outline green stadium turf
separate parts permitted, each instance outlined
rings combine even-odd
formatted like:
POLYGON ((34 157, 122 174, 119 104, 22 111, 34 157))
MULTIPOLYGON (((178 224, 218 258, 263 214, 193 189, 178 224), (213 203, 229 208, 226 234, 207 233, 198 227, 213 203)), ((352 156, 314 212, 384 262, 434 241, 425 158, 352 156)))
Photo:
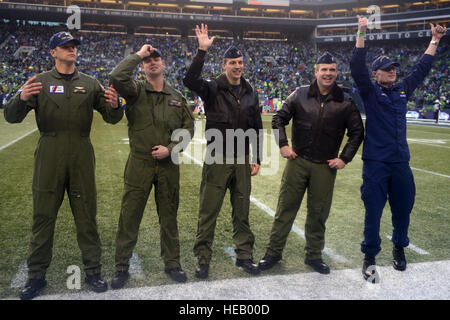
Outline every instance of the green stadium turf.
MULTIPOLYGON (((39 137, 32 113, 20 124, 7 124, 0 113, 0 126, 0 298, 16 298, 20 289, 13 286, 20 266, 26 259, 30 236, 32 217, 32 200, 31 187, 33 168, 33 154, 39 137)), ((419 250, 406 250, 408 263, 450 260, 449 207, 450 168, 448 160, 450 155, 450 128, 408 125, 408 137, 410 141, 411 159, 417 190, 416 202, 412 215, 409 235, 411 244, 419 250)), ((98 197, 98 223, 102 244, 103 277, 109 282, 114 272, 114 243, 119 215, 123 184, 123 171, 129 150, 127 133, 126 118, 116 125, 106 124, 96 112, 92 128, 91 138, 96 154, 96 177, 98 197)), ((338 173, 330 217, 327 223, 326 244, 328 249, 346 260, 338 260, 332 255, 324 254, 324 260, 334 269, 360 268, 362 260, 360 245, 363 230, 364 208, 360 198, 361 172, 361 147, 358 154, 346 168, 338 173)), ((197 281, 193 276, 196 263, 192 250, 197 226, 198 196, 201 178, 201 165, 194 163, 181 165, 181 182, 179 215, 179 225, 182 265, 190 281, 197 281)), ((80 252, 78 248, 72 214, 66 196, 59 212, 56 227, 52 263, 47 274, 48 286, 44 294, 71 293, 66 284, 68 267, 73 264, 82 268, 80 252)), ((275 211, 282 172, 286 162, 275 147, 275 157, 279 164, 278 170, 272 175, 258 175, 252 179, 252 197, 257 200, 251 204, 250 213, 251 226, 256 238, 254 258, 256 262, 264 255, 273 219, 267 211, 275 211), (258 201, 269 209, 265 211, 256 205, 258 201)), ((160 257, 159 228, 153 190, 142 220, 138 242, 135 251, 140 259, 144 277, 131 279, 127 287, 154 286, 173 283, 164 272, 164 266, 160 257)), ((249 277, 246 273, 236 268, 231 258, 224 248, 233 247, 232 238, 231 209, 228 192, 218 219, 213 248, 214 252, 211 263, 210 280, 249 277)), ((262 275, 289 274, 312 271, 303 264, 305 239, 291 231, 281 263, 262 275)), ((388 238, 392 233, 391 216, 388 203, 381 222, 382 251, 377 258, 377 265, 390 266, 392 245, 388 238)), ((306 195, 295 222, 297 228, 304 230, 306 211, 306 195)), ((263 115, 263 126, 270 133, 271 115, 263 115)), ((202 130, 198 130, 192 144, 200 143, 204 136, 202 130)), ((193 144, 189 154, 195 157, 193 144)), ((267 169, 271 165, 267 163, 262 166, 267 169)))

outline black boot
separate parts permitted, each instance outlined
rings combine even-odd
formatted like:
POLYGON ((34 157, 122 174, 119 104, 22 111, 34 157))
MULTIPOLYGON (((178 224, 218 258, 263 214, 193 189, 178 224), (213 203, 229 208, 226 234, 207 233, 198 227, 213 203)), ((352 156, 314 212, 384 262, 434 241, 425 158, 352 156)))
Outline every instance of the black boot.
POLYGON ((113 278, 111 282, 111 287, 114 289, 119 289, 123 288, 130 276, 129 272, 127 271, 116 271, 113 278))
POLYGON ((282 257, 281 255, 277 256, 272 256, 266 253, 264 257, 259 261, 258 266, 260 270, 267 270, 271 268, 282 259, 282 257))
POLYGON ((304 263, 310 266, 317 272, 323 274, 329 274, 330 272, 329 266, 328 265, 324 263, 322 259, 312 259, 314 260, 305 259, 304 263))
POLYGON ((175 268, 166 268, 165 271, 174 281, 178 282, 183 283, 187 281, 187 277, 185 272, 180 268, 182 267, 177 267, 175 268))
POLYGON ((209 268, 209 264, 199 264, 196 268, 195 273, 195 277, 199 279, 204 279, 208 278, 209 268))
POLYGON ((365 255, 363 262, 362 273, 365 280, 371 282, 371 283, 375 283, 379 282, 379 278, 376 270, 375 268, 376 262, 374 257, 372 257, 365 255))
POLYGON ((23 300, 30 300, 34 298, 39 295, 42 290, 46 287, 47 283, 45 279, 46 278, 41 278, 37 279, 28 279, 23 290, 20 293, 20 299, 23 300))
POLYGON ((236 266, 237 266, 241 268, 246 272, 253 275, 256 275, 260 273, 260 268, 259 270, 258 265, 253 263, 252 259, 236 259, 236 266))
POLYGON ((406 265, 407 265, 404 252, 404 248, 402 247, 394 246, 393 249, 393 261, 392 261, 394 269, 401 271, 403 271, 406 269, 406 265))
POLYGON ((103 280, 100 273, 92 275, 90 275, 86 276, 85 281, 90 287, 92 291, 99 293, 107 291, 108 287, 107 288, 107 283, 103 280))

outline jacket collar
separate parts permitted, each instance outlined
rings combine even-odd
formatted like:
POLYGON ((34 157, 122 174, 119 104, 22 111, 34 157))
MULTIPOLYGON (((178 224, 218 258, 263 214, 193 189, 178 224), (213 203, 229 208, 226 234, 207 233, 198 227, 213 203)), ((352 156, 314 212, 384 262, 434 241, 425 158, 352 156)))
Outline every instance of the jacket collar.
MULTIPOLYGON (((344 91, 338 86, 336 82, 335 82, 333 87, 330 92, 328 97, 327 100, 333 100, 339 102, 343 102, 344 100, 344 91)), ((314 80, 312 84, 309 86, 308 93, 307 92, 308 97, 313 97, 318 98, 320 93, 317 83, 317 80, 314 80)))
MULTIPOLYGON (((219 88, 222 89, 233 91, 229 82, 227 78, 225 73, 223 73, 217 77, 216 80, 217 83, 219 88)), ((241 79, 240 84, 242 88, 242 94, 243 94, 248 91, 251 92, 252 90, 252 88, 250 84, 246 81, 244 77, 241 76, 241 79)))
MULTIPOLYGON (((160 91, 156 91, 148 80, 145 80, 145 90, 151 92, 158 92, 160 91)), ((168 95, 172 94, 170 93, 168 85, 166 81, 164 79, 164 83, 163 90, 161 92, 167 95, 168 95)))
MULTIPOLYGON (((50 75, 57 79, 63 79, 63 78, 58 71, 57 71, 55 66, 51 69, 50 74, 50 75)), ((75 67, 74 77, 73 75, 72 80, 78 79, 79 77, 79 73, 77 69, 75 67)))

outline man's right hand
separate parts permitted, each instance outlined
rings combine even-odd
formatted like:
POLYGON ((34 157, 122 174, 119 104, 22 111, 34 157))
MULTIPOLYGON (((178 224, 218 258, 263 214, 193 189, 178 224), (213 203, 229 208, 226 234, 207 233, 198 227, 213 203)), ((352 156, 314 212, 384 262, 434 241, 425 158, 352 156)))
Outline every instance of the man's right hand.
POLYGON ((24 101, 28 101, 31 97, 32 95, 39 94, 42 88, 42 83, 40 82, 33 83, 36 79, 36 75, 28 79, 27 81, 22 88, 22 91, 20 95, 20 100, 24 101))
POLYGON ((293 151, 293 149, 289 146, 284 146, 280 148, 280 152, 282 156, 283 157, 290 160, 293 160, 299 156, 293 151))
POLYGON ((362 32, 366 32, 366 31, 368 27, 368 18, 364 17, 360 17, 358 14, 358 31, 362 32))
POLYGON ((147 44, 143 45, 141 48, 138 52, 135 53, 138 55, 143 59, 150 56, 150 55, 154 50, 154 49, 151 45, 147 44))
POLYGON ((200 29, 198 25, 196 25, 195 32, 198 39, 199 44, 199 48, 200 50, 207 51, 212 44, 215 38, 215 36, 214 36, 210 38, 208 36, 208 30, 207 25, 201 24, 201 28, 200 29))

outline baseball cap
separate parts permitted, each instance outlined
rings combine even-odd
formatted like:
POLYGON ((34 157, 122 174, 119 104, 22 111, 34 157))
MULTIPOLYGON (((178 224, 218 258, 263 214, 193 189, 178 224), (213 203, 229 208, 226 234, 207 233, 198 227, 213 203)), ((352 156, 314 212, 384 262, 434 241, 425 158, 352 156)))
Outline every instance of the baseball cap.
POLYGON ((401 65, 398 63, 393 61, 388 57, 384 55, 378 57, 373 61, 372 66, 372 70, 375 71, 379 69, 383 70, 389 67, 390 66, 398 67, 401 65))
POLYGON ((68 42, 73 41, 74 41, 75 45, 80 45, 81 43, 79 40, 74 38, 70 33, 66 32, 62 31, 64 32, 59 32, 55 34, 51 37, 49 45, 50 47, 50 49, 54 49, 58 46, 60 46, 68 42))

